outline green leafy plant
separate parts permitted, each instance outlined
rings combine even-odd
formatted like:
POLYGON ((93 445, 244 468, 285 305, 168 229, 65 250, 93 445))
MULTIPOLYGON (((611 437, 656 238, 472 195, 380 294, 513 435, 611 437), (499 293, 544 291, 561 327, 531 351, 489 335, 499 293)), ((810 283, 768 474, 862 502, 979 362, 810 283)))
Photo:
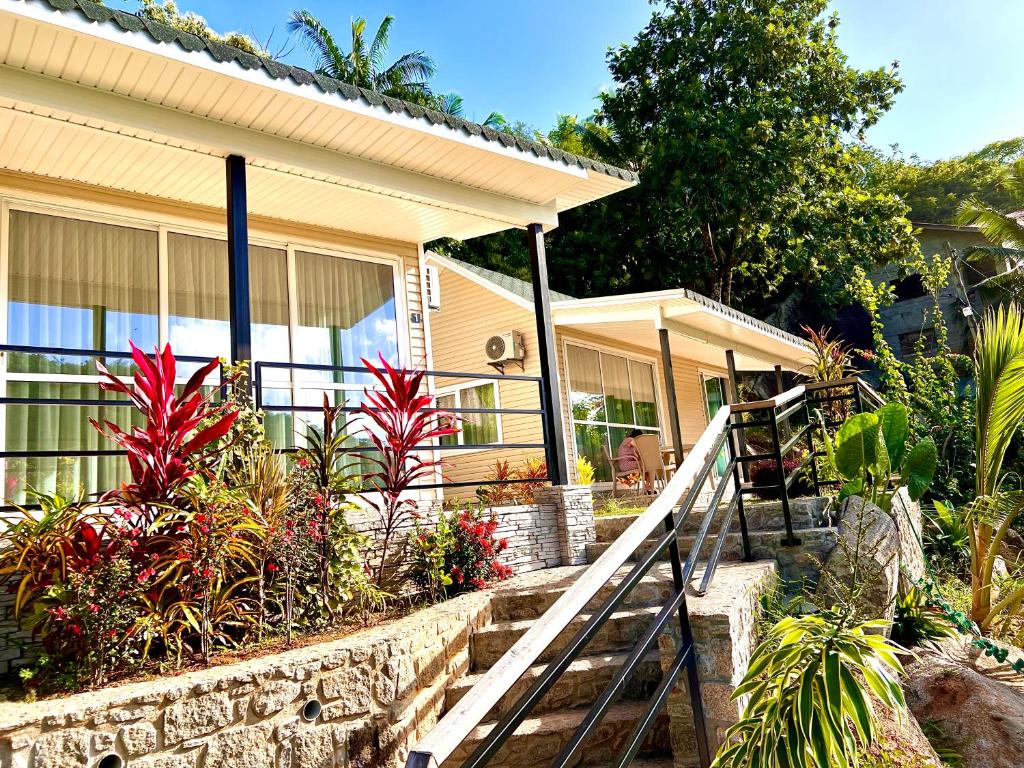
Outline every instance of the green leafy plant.
POLYGON ((846 419, 836 433, 834 440, 830 437, 820 414, 829 464, 844 481, 839 494, 840 500, 853 495, 861 496, 888 511, 896 488, 891 480, 898 475, 899 485, 907 486, 911 500, 918 501, 927 490, 934 476, 938 460, 936 445, 928 437, 908 448, 907 443, 910 433, 907 407, 897 402, 887 404, 874 413, 868 412, 855 414, 846 419))
POLYGON ((713 768, 845 768, 858 765, 858 752, 874 745, 877 734, 872 694, 886 707, 900 714, 907 708, 899 681, 904 669, 897 655, 903 650, 876 632, 887 624, 880 620, 851 625, 846 618, 827 613, 780 620, 754 652, 746 675, 733 693, 734 699, 750 696, 740 720, 728 729, 724 743, 713 764, 713 768))
POLYGON ((499 556, 508 546, 507 539, 495 537, 497 518, 484 518, 482 509, 465 509, 448 513, 442 512, 433 530, 425 530, 418 525, 414 537, 416 545, 413 564, 410 574, 414 582, 433 596, 453 596, 466 591, 483 589, 488 582, 505 579, 512 575, 512 569, 499 561, 499 556))
POLYGON ((924 533, 924 542, 931 553, 938 558, 941 563, 950 565, 956 571, 966 573, 966 567, 970 558, 970 538, 971 534, 966 514, 952 505, 944 502, 934 501, 930 510, 925 513, 929 524, 924 533))
POLYGON ((930 605, 928 595, 916 586, 909 590, 905 596, 897 600, 891 635, 893 641, 907 648, 911 648, 922 645, 934 645, 943 639, 956 636, 956 630, 944 617, 941 612, 930 605))

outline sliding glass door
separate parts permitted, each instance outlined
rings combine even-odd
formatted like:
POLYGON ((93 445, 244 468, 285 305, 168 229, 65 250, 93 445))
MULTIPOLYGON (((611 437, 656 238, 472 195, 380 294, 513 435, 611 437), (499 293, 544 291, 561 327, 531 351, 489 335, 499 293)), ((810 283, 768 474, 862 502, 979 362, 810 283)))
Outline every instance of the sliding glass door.
MULTIPOLYGON (((6 291, 6 344, 37 348, 41 351, 11 351, 1 356, 0 390, 5 396, 36 402, 0 406, 0 428, 6 452, 47 452, 41 457, 12 456, 3 461, 4 500, 23 504, 28 488, 74 496, 111 489, 127 478, 127 467, 121 456, 66 456, 62 452, 99 451, 113 447, 90 426, 89 418, 127 424, 133 409, 101 402, 111 397, 98 390, 97 358, 117 375, 130 375, 131 361, 94 354, 100 352, 128 352, 130 340, 147 352, 166 340, 178 356, 229 357, 230 331, 226 240, 213 235, 200 235, 155 225, 26 209, 11 209, 1 225, 6 241, 3 281, 6 291), (57 399, 90 401, 82 405, 57 405, 57 399)), ((249 247, 253 360, 358 367, 361 357, 399 363, 398 274, 396 261, 267 244, 249 247)), ((320 405, 325 390, 333 402, 357 402, 367 377, 323 371, 294 373, 285 369, 264 370, 264 403, 320 405)), ((281 447, 295 443, 296 424, 290 413, 278 412, 266 416, 267 435, 281 447)), ((177 372, 182 383, 196 366, 183 363, 177 372)))
POLYGON ((611 457, 615 456, 620 445, 633 430, 660 435, 655 379, 655 369, 652 363, 572 343, 566 343, 566 363, 569 379, 569 401, 577 457, 584 457, 594 466, 596 482, 611 481, 611 457))

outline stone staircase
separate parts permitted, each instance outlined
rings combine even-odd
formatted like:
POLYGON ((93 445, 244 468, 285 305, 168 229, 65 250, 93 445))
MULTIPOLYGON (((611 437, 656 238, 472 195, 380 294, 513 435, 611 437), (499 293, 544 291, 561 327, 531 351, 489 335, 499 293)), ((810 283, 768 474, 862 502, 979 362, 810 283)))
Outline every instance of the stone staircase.
MULTIPOLYGON (((830 499, 822 497, 794 498, 790 502, 794 533, 801 542, 799 546, 788 547, 783 544, 785 527, 781 502, 744 500, 753 560, 774 560, 778 563, 780 578, 788 585, 813 584, 817 582, 819 563, 835 545, 838 533, 831 523, 830 499)), ((635 520, 633 516, 596 517, 596 542, 587 545, 588 562, 592 562, 635 520)), ((738 515, 735 516, 722 553, 722 563, 742 560, 742 543, 738 515)), ((684 534, 679 539, 681 556, 685 558, 692 547, 695 533, 705 512, 705 508, 696 508, 684 523, 684 534)), ((709 555, 715 539, 713 535, 708 540, 700 557, 702 562, 709 555)), ((634 560, 642 556, 646 550, 642 547, 633 555, 634 560)), ((712 528, 712 535, 717 533, 717 528, 712 528)), ((653 544, 655 536, 648 540, 653 544)))
MULTIPOLYGON (((835 538, 834 529, 828 528, 828 509, 824 499, 801 499, 792 501, 794 524, 803 543, 798 547, 784 547, 781 505, 776 502, 749 503, 746 508, 756 562, 743 563, 738 522, 728 537, 722 561, 707 595, 699 597, 691 590, 688 605, 696 647, 705 710, 711 733, 719 733, 736 718, 735 704, 728 699, 753 649, 758 598, 775 583, 779 572, 788 580, 816 576, 806 553, 827 551, 835 538)), ((551 764, 672 592, 672 578, 668 563, 656 564, 489 763, 490 768, 529 768, 551 764)), ((550 569, 544 582, 517 589, 497 588, 491 602, 491 622, 474 633, 470 647, 470 670, 446 690, 445 709, 453 707, 579 576, 584 566, 550 569)), ((649 651, 626 690, 585 744, 578 765, 597 768, 613 763, 635 725, 674 651, 664 635, 649 651)), ((692 723, 684 693, 674 693, 650 732, 636 761, 637 768, 666 768, 697 764, 692 723)), ((444 764, 444 768, 458 768, 543 671, 545 666, 590 616, 584 610, 492 710, 444 764)), ((586 548, 591 563, 635 520, 634 516, 596 518, 597 541, 586 548)), ((679 543, 685 558, 703 510, 695 510, 679 543)), ((613 590, 629 570, 624 569, 601 589, 588 608, 595 609, 613 590)))

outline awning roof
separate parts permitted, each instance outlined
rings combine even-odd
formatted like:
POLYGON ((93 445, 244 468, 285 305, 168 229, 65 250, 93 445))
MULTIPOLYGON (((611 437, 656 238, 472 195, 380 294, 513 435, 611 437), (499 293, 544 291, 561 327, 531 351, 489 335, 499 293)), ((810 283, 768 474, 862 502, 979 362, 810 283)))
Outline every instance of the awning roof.
MULTIPOLYGON (((552 320, 557 328, 572 329, 648 349, 656 354, 660 352, 659 329, 668 329, 672 354, 717 368, 725 367, 724 350, 731 349, 735 352, 737 369, 748 371, 770 370, 777 364, 790 371, 798 371, 807 364, 810 354, 809 342, 686 288, 584 299, 579 299, 556 293, 552 294, 552 320)), ((524 281, 432 252, 427 253, 428 259, 492 290, 505 298, 533 311, 532 286, 524 281)))
POLYGON ((558 212, 634 185, 636 175, 512 137, 253 56, 80 0, 9 0, 0 6, 0 168, 218 208, 224 206, 224 156, 240 153, 249 163, 249 205, 251 214, 420 243, 442 236, 466 238, 533 223, 556 227, 558 212))
POLYGON ((763 371, 780 364, 785 370, 798 371, 808 362, 810 350, 807 342, 782 330, 691 291, 679 289, 638 294, 552 302, 552 316, 555 326, 593 333, 652 350, 660 350, 659 329, 668 329, 672 354, 720 369, 725 365, 724 350, 733 349, 738 370, 763 371))

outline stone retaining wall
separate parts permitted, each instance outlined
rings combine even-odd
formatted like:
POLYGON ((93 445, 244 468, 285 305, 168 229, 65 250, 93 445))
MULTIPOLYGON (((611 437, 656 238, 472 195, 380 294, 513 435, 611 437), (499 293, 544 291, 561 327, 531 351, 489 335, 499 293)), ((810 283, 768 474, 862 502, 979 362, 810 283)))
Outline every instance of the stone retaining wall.
POLYGON ((472 632, 490 621, 491 591, 464 595, 388 624, 344 639, 212 669, 29 704, 0 703, 0 765, 4 768, 91 768, 107 758, 103 768, 323 768, 402 765, 408 748, 437 721, 448 684, 465 674, 469 664, 469 640, 472 632))

